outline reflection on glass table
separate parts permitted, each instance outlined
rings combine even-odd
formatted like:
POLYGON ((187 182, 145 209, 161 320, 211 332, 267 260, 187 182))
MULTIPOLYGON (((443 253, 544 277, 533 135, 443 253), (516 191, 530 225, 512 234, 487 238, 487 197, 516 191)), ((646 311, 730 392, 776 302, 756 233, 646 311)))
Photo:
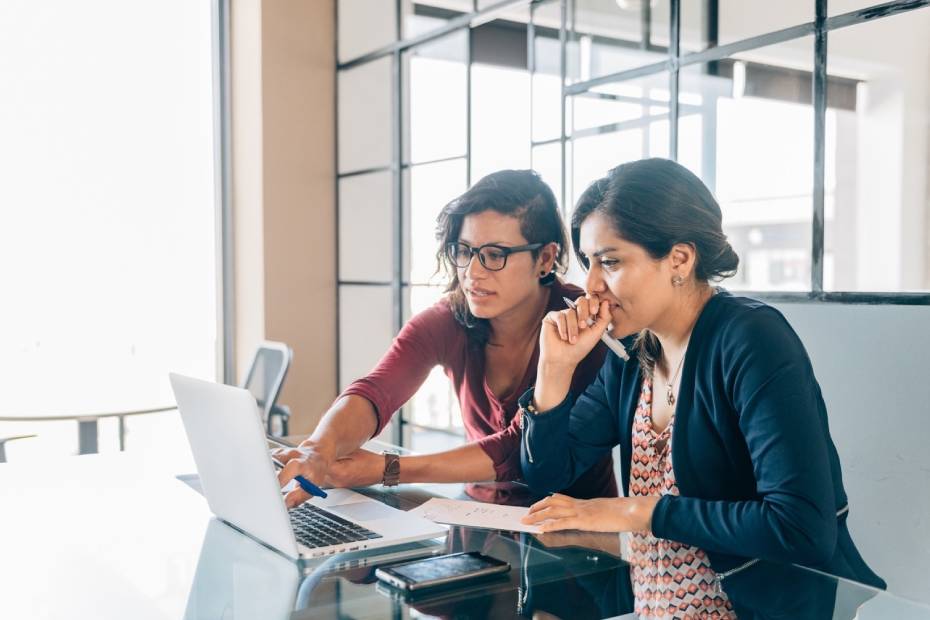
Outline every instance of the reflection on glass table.
MULTIPOLYGON (((372 551, 346 554, 296 565, 216 520, 209 526, 188 606, 188 617, 218 616, 221 610, 232 610, 235 617, 251 617, 251 610, 263 608, 263 617, 331 617, 374 618, 423 615, 444 618, 531 617, 580 618, 637 617, 629 573, 638 556, 625 537, 607 533, 569 532, 535 535, 453 526, 446 538, 372 551), (414 558, 474 550, 511 564, 507 577, 416 594, 406 593, 378 581, 374 574, 377 567, 414 558), (255 600, 263 600, 264 608, 256 606, 255 600)), ((722 582, 738 618, 930 618, 930 609, 878 590, 797 567, 760 562, 722 582)), ((470 497, 526 504, 536 499, 517 483, 489 483, 480 485, 433 485, 430 492, 421 485, 404 485, 388 490, 369 488, 360 491, 405 510, 439 494, 449 497, 470 497)), ((657 596, 674 597, 679 586, 673 582, 661 586, 657 596)))
MULTIPOLYGON (((329 556, 300 564, 212 517, 203 497, 175 478, 176 473, 195 471, 191 460, 157 464, 130 453, 91 455, 72 460, 68 469, 44 461, 28 467, 14 463, 0 464, 0 525, 6 534, 0 582, 9 585, 0 599, 0 618, 58 618, 83 617, 106 618, 402 618, 426 614, 438 617, 485 618, 537 617, 584 618, 634 617, 629 571, 636 562, 635 552, 616 534, 569 532, 539 536, 466 527, 452 527, 446 537, 413 544, 329 556), (510 574, 479 588, 471 584, 413 599, 378 584, 373 570, 386 563, 460 551, 479 551, 511 564, 510 574)), ((761 562, 722 582, 740 618, 930 618, 930 608, 886 593, 804 569, 761 562)), ((359 489, 365 494, 402 509, 410 509, 435 496, 526 504, 537 499, 517 483, 487 483, 478 485, 406 485, 359 489)), ((675 584, 665 584, 663 594, 674 595, 675 584)))

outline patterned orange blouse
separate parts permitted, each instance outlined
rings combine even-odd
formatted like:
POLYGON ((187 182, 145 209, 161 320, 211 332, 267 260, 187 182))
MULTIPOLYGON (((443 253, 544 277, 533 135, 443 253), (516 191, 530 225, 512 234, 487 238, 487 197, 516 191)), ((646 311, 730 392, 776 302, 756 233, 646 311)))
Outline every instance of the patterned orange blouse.
MULTIPOLYGON (((630 539, 630 561, 636 612, 639 618, 681 618, 685 619, 736 618, 725 592, 718 592, 715 587, 715 574, 703 550, 666 539, 658 539, 649 532, 633 532, 630 539)), ((657 434, 652 424, 652 382, 647 376, 643 381, 641 393, 633 425, 629 496, 679 495, 672 465, 671 444, 674 415, 666 428, 657 434), (663 447, 656 451, 657 443, 663 447)))

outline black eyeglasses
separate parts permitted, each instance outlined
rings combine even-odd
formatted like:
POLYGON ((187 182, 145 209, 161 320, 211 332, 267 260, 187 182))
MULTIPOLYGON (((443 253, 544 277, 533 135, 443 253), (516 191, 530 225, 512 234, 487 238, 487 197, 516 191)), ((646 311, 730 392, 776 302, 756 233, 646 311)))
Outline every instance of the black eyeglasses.
POLYGON ((545 244, 535 243, 525 245, 508 247, 495 244, 487 244, 474 248, 463 242, 455 242, 448 245, 446 251, 448 257, 452 264, 459 268, 465 268, 469 266, 473 256, 477 253, 481 266, 490 271, 500 271, 506 266, 507 258, 510 254, 538 249, 545 244))

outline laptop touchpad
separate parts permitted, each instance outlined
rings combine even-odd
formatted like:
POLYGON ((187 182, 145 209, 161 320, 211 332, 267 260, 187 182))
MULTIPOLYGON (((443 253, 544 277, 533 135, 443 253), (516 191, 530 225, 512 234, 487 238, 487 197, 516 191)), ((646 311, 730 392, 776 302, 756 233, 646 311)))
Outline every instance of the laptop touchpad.
POLYGON ((373 500, 340 505, 331 507, 327 507, 327 510, 336 514, 352 520, 361 521, 369 521, 387 518, 394 518, 399 516, 397 510, 373 500))

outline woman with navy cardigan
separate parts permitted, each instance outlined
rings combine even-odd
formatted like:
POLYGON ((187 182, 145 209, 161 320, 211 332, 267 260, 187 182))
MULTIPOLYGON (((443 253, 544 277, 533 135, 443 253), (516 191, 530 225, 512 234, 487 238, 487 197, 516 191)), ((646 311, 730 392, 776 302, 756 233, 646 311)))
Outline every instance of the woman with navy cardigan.
POLYGON ((727 592, 736 573, 752 570, 755 559, 805 565, 882 588, 886 584, 863 562, 846 527, 848 508, 837 452, 830 436, 825 405, 807 353, 795 332, 778 311, 759 301, 733 295, 710 284, 736 272, 738 259, 722 231, 720 208, 707 187, 688 170, 670 160, 648 159, 621 165, 586 189, 572 217, 572 236, 576 254, 587 270, 586 296, 578 299, 576 309, 549 312, 543 321, 536 385, 520 399, 523 426, 522 463, 524 476, 534 491, 549 492, 564 488, 619 444, 625 497, 582 500, 555 494, 533 505, 524 521, 541 524, 543 531, 568 529, 632 532, 631 576, 639 615, 734 615, 727 592), (570 394, 572 371, 608 329, 634 355, 628 362, 611 353, 595 381, 581 394, 570 394))

